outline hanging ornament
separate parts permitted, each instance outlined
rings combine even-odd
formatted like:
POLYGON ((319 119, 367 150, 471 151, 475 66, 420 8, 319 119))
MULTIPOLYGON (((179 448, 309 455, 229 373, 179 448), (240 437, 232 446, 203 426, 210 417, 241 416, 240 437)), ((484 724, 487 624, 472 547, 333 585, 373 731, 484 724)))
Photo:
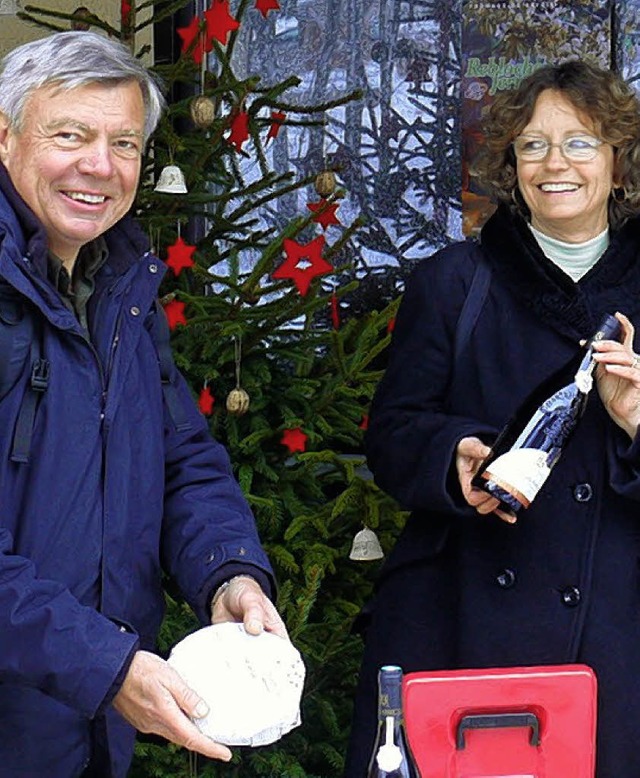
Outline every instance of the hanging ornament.
POLYGON ((168 165, 163 168, 160 174, 158 181, 153 191, 162 193, 179 194, 185 194, 188 192, 183 171, 176 165, 168 165))
POLYGON ((331 316, 333 328, 337 331, 340 327, 340 319, 339 302, 335 290, 331 296, 331 316))
POLYGON ((228 37, 231 32, 238 29, 240 25, 238 21, 231 15, 230 11, 229 0, 213 0, 211 4, 210 10, 204 12, 204 16, 206 21, 207 37, 210 40, 214 38, 223 45, 227 44, 228 37))
POLYGON ((303 452, 306 450, 306 445, 308 437, 299 426, 295 428, 285 430, 281 438, 281 443, 289 449, 290 453, 303 452))
POLYGON ((325 238, 321 235, 306 244, 301 244, 291 239, 284 239, 283 243, 286 259, 272 274, 273 278, 291 279, 302 296, 306 296, 313 278, 332 272, 335 268, 321 256, 325 243, 325 238))
POLYGON ((365 527, 356 534, 353 540, 349 558, 354 561, 373 561, 383 558, 384 554, 377 536, 373 530, 365 527))
POLYGON ((206 382, 199 395, 198 406, 203 415, 210 415, 212 414, 215 401, 215 398, 212 394, 206 382))
POLYGON ((336 177, 332 170, 324 170, 317 175, 314 184, 316 191, 320 197, 326 198, 334 192, 336 188, 336 177))
POLYGON ((171 330, 175 329, 179 325, 187 325, 187 320, 184 313, 185 305, 183 302, 173 299, 163 307, 167 317, 168 323, 171 330))
POLYGON ((271 122, 267 136, 267 140, 271 139, 275 139, 278 135, 281 128, 286 118, 286 114, 284 112, 276 111, 272 111, 271 116, 271 122))
POLYGON ((234 356, 235 368, 236 386, 228 395, 226 401, 226 406, 227 410, 231 415, 238 416, 242 416, 248 411, 250 403, 250 398, 247 392, 241 386, 240 377, 241 379, 241 358, 242 344, 240 336, 234 338, 234 356))
POLYGON ((321 225, 325 231, 329 225, 342 225, 337 217, 336 213, 339 203, 331 203, 323 197, 318 203, 308 203, 307 208, 315 214, 311 220, 321 225))
POLYGON ((171 268, 176 276, 179 276, 182 269, 194 267, 195 262, 192 258, 197 246, 187 244, 179 235, 174 244, 168 247, 166 264, 171 268))
POLYGON ((235 148, 238 153, 242 150, 242 145, 249 139, 249 116, 247 112, 240 110, 234 117, 231 123, 231 131, 228 140, 235 148))
MULTIPOLYGON (((90 30, 91 25, 96 18, 86 7, 82 6, 75 9, 75 11, 71 14, 72 18, 70 22, 71 29, 75 31, 86 31, 90 30)), ((122 29, 125 29, 129 23, 128 19, 131 11, 131 7, 129 3, 121 2, 121 19, 122 29)))
POLYGON ((395 317, 392 317, 389 321, 387 325, 387 333, 392 334, 395 328, 396 321, 395 317))
POLYGON ((209 97, 205 95, 199 95, 192 100, 189 107, 191 117, 195 125, 200 128, 205 129, 209 127, 214 123, 216 116, 216 109, 215 102, 209 97))
POLYGON ((280 6, 278 0, 256 0, 255 8, 261 12, 264 18, 266 18, 269 10, 280 10, 280 6))
POLYGON ((247 392, 240 387, 238 387, 230 391, 226 401, 226 406, 227 410, 231 415, 238 416, 242 416, 248 411, 250 403, 250 398, 247 392))
POLYGON ((359 429, 365 431, 368 429, 369 425, 369 416, 368 414, 364 414, 359 425, 359 429))

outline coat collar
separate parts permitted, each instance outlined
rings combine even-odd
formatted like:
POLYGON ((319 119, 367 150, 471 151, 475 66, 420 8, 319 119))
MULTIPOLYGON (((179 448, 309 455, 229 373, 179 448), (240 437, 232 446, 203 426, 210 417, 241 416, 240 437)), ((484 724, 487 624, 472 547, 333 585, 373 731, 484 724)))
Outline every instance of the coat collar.
POLYGON ((515 296, 538 317, 573 339, 589 337, 604 313, 614 313, 619 310, 629 315, 640 308, 640 218, 631 219, 618 231, 612 232, 609 246, 598 262, 578 283, 574 282, 550 260, 543 253, 524 220, 511 212, 507 206, 501 205, 484 226, 481 233, 481 244, 497 279, 502 280, 515 296))

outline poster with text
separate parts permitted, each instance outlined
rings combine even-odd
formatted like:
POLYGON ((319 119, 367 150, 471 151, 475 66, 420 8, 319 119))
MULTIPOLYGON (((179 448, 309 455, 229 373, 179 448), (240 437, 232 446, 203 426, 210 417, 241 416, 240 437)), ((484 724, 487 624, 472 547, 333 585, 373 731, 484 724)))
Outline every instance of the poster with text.
POLYGON ((578 57, 592 60, 609 67, 611 54, 611 0, 493 0, 463 0, 461 97, 462 111, 462 194, 463 230, 466 236, 476 235, 495 207, 470 174, 472 163, 483 142, 482 124, 485 113, 498 92, 516 87, 520 81, 544 64, 578 57))

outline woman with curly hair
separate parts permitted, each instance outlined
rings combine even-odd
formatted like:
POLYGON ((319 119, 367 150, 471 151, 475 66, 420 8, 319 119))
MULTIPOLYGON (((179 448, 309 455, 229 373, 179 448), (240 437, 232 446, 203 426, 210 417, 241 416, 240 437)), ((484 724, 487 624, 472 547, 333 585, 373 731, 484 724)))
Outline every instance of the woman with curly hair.
POLYGON ((616 73, 574 60, 540 68, 513 90, 498 96, 489 110, 485 129, 486 143, 474 171, 498 205, 476 240, 451 245, 420 263, 409 280, 397 320, 388 367, 372 405, 367 441, 368 461, 378 484, 412 513, 380 575, 374 599, 366 608, 365 649, 345 776, 364 777, 375 731, 377 669, 384 664, 400 664, 405 671, 578 663, 592 666, 598 679, 597 778, 640 775, 640 751, 636 746, 640 707, 640 358, 636 355, 635 328, 640 324, 640 108, 635 94, 616 73), (472 486, 472 479, 500 428, 536 386, 576 364, 582 339, 590 338, 605 313, 615 313, 621 324, 621 343, 605 339, 596 348, 596 386, 573 438, 531 507, 515 516, 499 508, 496 498, 472 486), (459 317, 467 296, 477 294, 473 275, 480 261, 486 266, 487 287, 478 300, 476 324, 462 342, 455 343, 459 317))

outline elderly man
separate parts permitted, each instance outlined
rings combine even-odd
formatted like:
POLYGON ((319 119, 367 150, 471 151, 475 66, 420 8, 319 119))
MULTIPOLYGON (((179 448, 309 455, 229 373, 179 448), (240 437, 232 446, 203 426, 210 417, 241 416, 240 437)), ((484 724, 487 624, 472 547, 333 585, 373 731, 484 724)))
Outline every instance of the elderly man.
POLYGON ((226 452, 210 436, 181 376, 175 369, 163 391, 158 353, 167 350, 168 328, 156 300, 163 264, 148 251, 144 235, 128 215, 138 186, 144 144, 157 123, 164 103, 154 78, 119 44, 90 32, 66 32, 21 46, 5 57, 0 74, 0 656, 0 776, 62 778, 125 775, 131 759, 135 730, 154 733, 210 757, 229 760, 230 750, 201 735, 190 719, 206 713, 206 705, 152 649, 163 612, 161 569, 174 579, 202 622, 239 620, 255 635, 264 629, 286 637, 285 627, 266 593, 272 595, 272 571, 258 540, 254 520, 231 472, 226 452))

